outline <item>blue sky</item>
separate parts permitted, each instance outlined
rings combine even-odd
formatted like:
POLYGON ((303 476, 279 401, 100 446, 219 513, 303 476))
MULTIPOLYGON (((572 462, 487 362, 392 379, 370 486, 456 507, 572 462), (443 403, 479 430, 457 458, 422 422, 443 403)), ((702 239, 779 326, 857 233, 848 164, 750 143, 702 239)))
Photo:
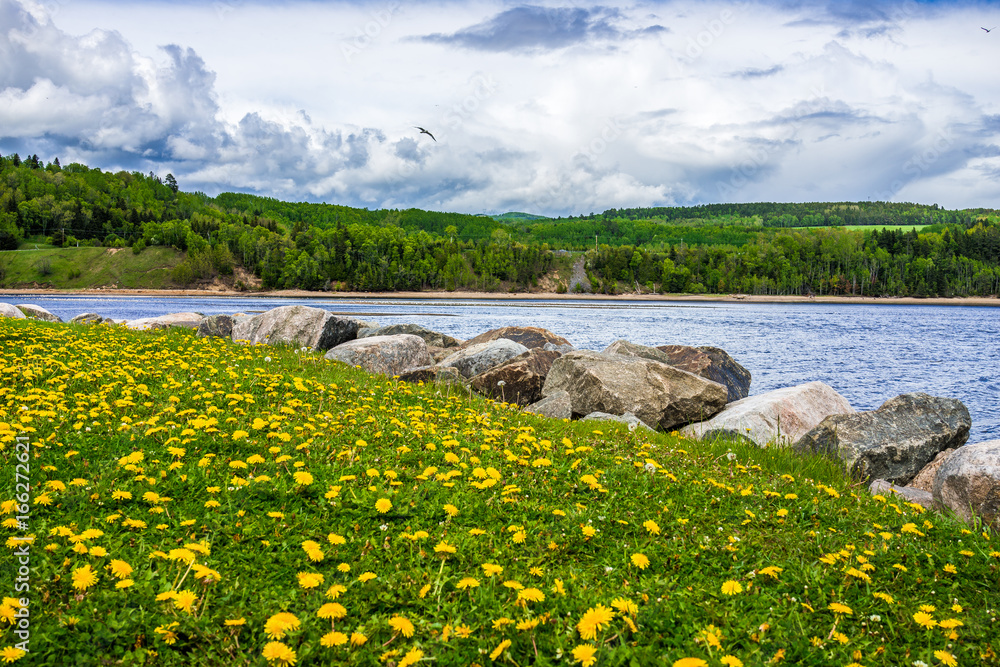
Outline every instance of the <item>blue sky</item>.
POLYGON ((925 2, 638 2, 629 4, 570 2, 257 2, 222 0, 210 3, 0 0, 0 150, 101 167, 174 174, 184 190, 253 192, 286 200, 320 201, 373 208, 410 207, 477 213, 517 210, 560 216, 623 207, 746 201, 892 200, 936 203, 949 208, 1000 207, 1000 33, 1000 7, 993 3, 925 2), (426 127, 438 141, 414 128, 426 127))

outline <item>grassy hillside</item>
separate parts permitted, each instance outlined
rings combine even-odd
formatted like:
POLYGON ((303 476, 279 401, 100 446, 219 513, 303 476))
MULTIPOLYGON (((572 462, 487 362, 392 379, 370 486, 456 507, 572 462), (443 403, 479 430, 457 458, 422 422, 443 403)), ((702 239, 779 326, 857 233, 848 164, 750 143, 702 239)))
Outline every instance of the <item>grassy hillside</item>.
POLYGON ((109 286, 124 288, 160 289, 178 287, 171 279, 171 272, 184 258, 184 254, 170 247, 150 247, 137 256, 129 249, 113 249, 98 247, 81 247, 51 248, 0 251, 0 285, 9 287, 28 286, 39 284, 61 289, 76 289, 109 286))
POLYGON ((8 549, 0 550, 1 571, 17 572, 19 537, 31 540, 25 599, 30 608, 30 657, 21 656, 11 623, 22 601, 4 596, 0 611, 0 655, 38 665, 471 665, 826 665, 997 664, 1000 553, 994 537, 892 498, 871 497, 825 460, 725 443, 701 444, 666 434, 630 433, 618 425, 546 420, 445 387, 409 385, 290 350, 195 338, 187 331, 149 332, 0 319, 0 510, 8 549))

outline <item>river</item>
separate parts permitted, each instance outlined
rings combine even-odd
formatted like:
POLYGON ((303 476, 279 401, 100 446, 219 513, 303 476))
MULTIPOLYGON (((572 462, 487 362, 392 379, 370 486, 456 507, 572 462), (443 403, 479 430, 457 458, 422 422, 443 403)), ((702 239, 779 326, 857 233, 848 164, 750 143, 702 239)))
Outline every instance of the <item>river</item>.
POLYGON ((208 314, 264 311, 281 305, 304 304, 354 316, 382 325, 410 321, 464 340, 497 327, 514 325, 539 326, 559 334, 581 348, 600 350, 619 338, 645 345, 711 345, 725 350, 752 373, 751 395, 815 380, 825 382, 847 398, 856 410, 872 410, 896 395, 916 391, 959 399, 969 408, 973 421, 969 443, 1000 438, 1000 312, 997 308, 919 305, 708 303, 675 302, 415 299, 407 300, 374 297, 361 299, 318 298, 69 296, 0 296, 6 303, 35 303, 67 320, 86 311, 117 319, 134 319, 187 310, 208 314))

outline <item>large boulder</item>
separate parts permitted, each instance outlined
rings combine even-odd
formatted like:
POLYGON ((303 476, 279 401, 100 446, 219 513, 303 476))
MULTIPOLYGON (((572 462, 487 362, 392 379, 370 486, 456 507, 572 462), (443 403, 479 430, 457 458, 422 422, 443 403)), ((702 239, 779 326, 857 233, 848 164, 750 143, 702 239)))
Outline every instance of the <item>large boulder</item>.
POLYGON ((0 317, 6 317, 14 319, 24 319, 26 316, 22 311, 13 305, 4 302, 0 302, 0 317))
POLYGON ((624 424, 628 427, 629 431, 633 432, 638 428, 650 431, 655 431, 631 412, 627 412, 623 415, 614 415, 602 412, 593 412, 583 417, 580 421, 611 421, 624 424))
POLYGON ((543 397, 566 390, 571 396, 573 415, 582 416, 595 412, 603 412, 620 415, 630 411, 645 423, 667 430, 695 420, 708 418, 719 412, 726 405, 726 387, 654 360, 578 350, 565 354, 553 363, 542 390, 543 397))
POLYGON ((555 419, 572 419, 572 399, 568 391, 558 391, 526 407, 524 411, 555 419))
POLYGON ((763 448, 771 443, 785 445, 798 440, 828 416, 855 412, 847 400, 829 386, 818 381, 792 387, 779 389, 755 396, 751 396, 728 404, 720 414, 707 421, 687 426, 681 431, 685 436, 699 439, 710 438, 718 434, 745 437, 763 448))
POLYGON ((399 334, 386 336, 375 336, 347 341, 329 350, 324 359, 341 361, 353 366, 359 366, 371 373, 395 376, 415 368, 430 365, 432 361, 428 353, 426 344, 421 337, 410 334, 399 334))
POLYGON ((107 320, 97 313, 82 313, 72 318, 70 323, 77 324, 99 324, 107 320))
POLYGON ((218 314, 203 318, 199 324, 196 333, 197 337, 208 337, 231 338, 235 320, 234 316, 225 314, 218 314))
POLYGON ((559 352, 534 348, 497 366, 489 369, 473 377, 470 383, 478 392, 494 399, 525 406, 536 402, 542 398, 541 391, 548 373, 554 361, 561 356, 559 352))
POLYGON ((667 356, 668 364, 727 386, 729 403, 748 397, 752 377, 750 372, 736 361, 726 352, 719 348, 708 346, 694 347, 675 345, 665 345, 655 347, 667 356))
POLYGON ((464 347, 443 360, 439 365, 454 367, 466 378, 470 378, 528 351, 528 347, 507 339, 501 338, 464 347))
POLYGON ((967 440, 971 423, 969 412, 961 402, 955 399, 935 397, 920 392, 901 395, 887 401, 877 410, 845 415, 831 415, 793 444, 794 450, 820 453, 839 459, 851 475, 860 480, 884 479, 894 484, 906 485, 940 452, 951 447, 959 447, 967 440))
POLYGON ((544 347, 547 342, 556 345, 570 345, 569 341, 543 328, 535 327, 512 326, 499 328, 486 332, 466 341, 463 346, 467 347, 499 339, 506 339, 519 343, 527 348, 544 347))
POLYGON ((411 334, 422 338, 429 347, 450 348, 461 346, 462 341, 447 335, 427 329, 419 325, 411 323, 407 324, 398 324, 360 329, 357 335, 359 339, 374 336, 387 336, 401 334, 411 334))
POLYGON ((433 382, 445 384, 449 384, 467 386, 468 382, 459 372, 456 368, 450 367, 444 367, 436 365, 428 365, 406 371, 399 374, 399 380, 411 383, 428 383, 433 382))
POLYGON ((924 466, 908 485, 909 486, 929 493, 933 493, 933 487, 937 472, 950 455, 956 450, 953 447, 939 452, 931 462, 924 466))
POLYGON ((237 341, 245 341, 254 344, 281 344, 308 348, 314 351, 324 351, 356 338, 358 331, 364 324, 356 319, 336 316, 324 310, 306 306, 296 305, 279 307, 246 319, 237 319, 232 330, 232 340, 237 341))
POLYGON ((149 330, 164 329, 172 327, 180 327, 184 328, 197 329, 203 318, 202 314, 194 312, 182 312, 153 317, 130 320, 125 322, 125 326, 130 329, 141 330, 149 330))
POLYGON ((980 517, 984 524, 990 526, 995 530, 1000 530, 1000 440, 992 440, 960 447, 942 464, 935 478, 933 493, 936 504, 949 508, 971 524, 974 515, 980 517))
POLYGON ((21 311, 25 316, 29 318, 52 322, 63 322, 62 318, 52 313, 43 307, 32 304, 17 304, 15 307, 21 311))

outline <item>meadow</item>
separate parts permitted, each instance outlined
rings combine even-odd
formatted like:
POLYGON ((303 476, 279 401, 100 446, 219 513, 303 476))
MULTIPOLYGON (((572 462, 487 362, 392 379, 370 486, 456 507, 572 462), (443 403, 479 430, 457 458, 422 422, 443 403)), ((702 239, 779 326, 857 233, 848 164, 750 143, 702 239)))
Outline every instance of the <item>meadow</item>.
POLYGON ((722 441, 699 444, 674 434, 632 433, 619 424, 547 420, 448 386, 407 384, 292 349, 196 338, 191 331, 133 332, 117 326, 83 326, 0 319, 0 515, 6 548, 0 550, 0 662, 21 665, 583 665, 672 665, 678 667, 761 665, 997 665, 1000 648, 1000 544, 996 535, 891 497, 873 496, 828 460, 722 441), (30 620, 26 655, 16 630, 26 614, 30 620), (18 570, 27 542, 29 571, 18 570))

